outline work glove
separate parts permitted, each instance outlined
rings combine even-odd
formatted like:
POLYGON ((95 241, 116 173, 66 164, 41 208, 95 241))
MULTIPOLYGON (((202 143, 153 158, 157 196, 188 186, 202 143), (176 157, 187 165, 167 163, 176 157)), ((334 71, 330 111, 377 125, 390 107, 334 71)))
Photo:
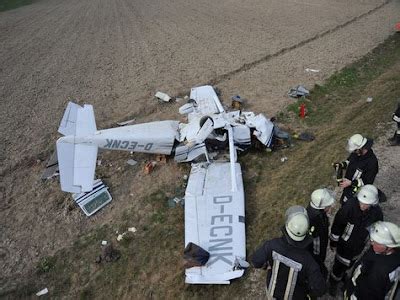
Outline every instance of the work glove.
POLYGON ((361 187, 363 185, 362 180, 358 179, 354 179, 356 180, 352 180, 351 186, 354 193, 356 193, 361 187))
POLYGON ((347 163, 346 161, 341 161, 343 162, 336 162, 331 165, 336 169, 339 168, 343 169, 346 169, 348 164, 347 163))

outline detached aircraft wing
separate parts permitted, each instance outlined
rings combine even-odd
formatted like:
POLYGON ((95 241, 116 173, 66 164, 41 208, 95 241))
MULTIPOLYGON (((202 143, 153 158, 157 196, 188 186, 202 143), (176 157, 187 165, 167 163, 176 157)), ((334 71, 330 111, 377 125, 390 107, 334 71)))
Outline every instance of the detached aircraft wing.
POLYGON ((195 284, 229 284, 231 279, 243 276, 244 270, 239 268, 237 262, 246 258, 245 240, 245 213, 243 184, 240 164, 231 162, 221 163, 214 163, 209 164, 193 164, 185 195, 185 245, 191 242, 196 244, 210 253, 210 258, 205 266, 186 269, 186 283, 195 284), (236 176, 235 181, 230 177, 236 176), (235 168, 232 173, 232 164, 235 168))

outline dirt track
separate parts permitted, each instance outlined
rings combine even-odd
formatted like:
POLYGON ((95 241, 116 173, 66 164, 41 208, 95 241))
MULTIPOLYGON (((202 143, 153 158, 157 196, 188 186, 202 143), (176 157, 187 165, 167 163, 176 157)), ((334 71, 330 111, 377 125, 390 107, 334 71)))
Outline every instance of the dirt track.
MULTIPOLYGON (((223 93, 223 99, 227 100, 234 93, 250 99, 248 108, 272 115, 291 101, 284 96, 289 87, 302 83, 309 86, 326 78, 335 71, 365 54, 389 35, 399 17, 400 5, 399 1, 321 1, 317 0, 279 1, 208 1, 181 0, 167 1, 43 0, 12 11, 0 13, 0 117, 1 147, 0 188, 3 197, 0 201, 0 257, 3 267, 3 279, 23 273, 35 264, 40 256, 49 254, 70 243, 74 236, 85 231, 91 225, 111 219, 118 209, 87 220, 76 210, 66 219, 64 199, 56 184, 45 186, 39 184, 39 176, 44 163, 36 162, 51 150, 58 135, 56 131, 67 101, 71 99, 94 104, 98 127, 102 128, 132 115, 140 119, 175 118, 177 105, 161 106, 151 97, 159 89, 172 95, 187 93, 191 86, 207 83, 216 83, 223 93), (307 74, 305 68, 321 69, 319 73, 307 74)), ((130 188, 140 195, 140 186, 130 188)), ((123 195, 116 193, 116 200, 123 195)))

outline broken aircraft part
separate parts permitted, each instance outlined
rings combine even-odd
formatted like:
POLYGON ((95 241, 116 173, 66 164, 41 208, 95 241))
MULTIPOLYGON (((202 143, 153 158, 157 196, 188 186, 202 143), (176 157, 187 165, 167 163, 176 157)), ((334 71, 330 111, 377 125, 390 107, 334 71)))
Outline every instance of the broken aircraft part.
POLYGON ((85 192, 76 194, 72 194, 72 196, 75 201, 86 215, 86 216, 90 216, 102 208, 110 202, 111 202, 112 198, 108 190, 108 187, 100 180, 98 179, 93 182, 93 190, 89 192, 85 192))
MULTIPOLYGON (((185 197, 185 246, 191 242, 196 244, 210 253, 210 258, 205 265, 186 269, 186 282, 193 284, 229 284, 231 279, 242 277, 245 264, 238 263, 238 258, 242 260, 246 257, 244 195, 241 168, 237 160, 237 151, 247 150, 251 145, 253 136, 265 149, 271 147, 274 131, 274 124, 262 114, 256 115, 251 112, 234 111, 226 112, 212 86, 199 86, 191 89, 190 100, 178 110, 182 114, 187 115, 188 123, 182 123, 170 120, 131 125, 111 129, 97 130, 94 117, 93 107, 89 105, 82 106, 69 102, 58 131, 64 135, 57 142, 57 151, 60 167, 60 179, 62 191, 92 195, 92 189, 97 187, 93 183, 98 148, 104 149, 170 155, 178 162, 194 162, 188 181, 185 197), (212 161, 208 151, 229 148, 229 162, 212 161)), ((109 202, 100 202, 104 205, 109 202)))

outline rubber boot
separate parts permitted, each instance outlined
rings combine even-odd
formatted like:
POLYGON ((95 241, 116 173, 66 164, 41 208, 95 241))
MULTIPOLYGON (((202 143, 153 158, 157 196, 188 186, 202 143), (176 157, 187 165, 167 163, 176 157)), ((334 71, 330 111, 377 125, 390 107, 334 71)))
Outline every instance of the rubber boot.
POLYGON ((337 280, 333 277, 333 273, 331 273, 329 277, 328 284, 328 292, 330 296, 335 297, 337 293, 338 289, 338 287, 340 280, 339 281, 337 280))
POLYGON ((390 143, 395 141, 396 137, 396 131, 393 136, 389 138, 388 139, 388 140, 390 143))
POLYGON ((338 286, 338 282, 332 281, 334 280, 329 280, 329 285, 328 292, 330 296, 335 297, 337 294, 338 286))
POLYGON ((393 146, 399 146, 400 144, 400 133, 398 133, 396 132, 393 140, 391 142, 390 140, 390 145, 393 146))

